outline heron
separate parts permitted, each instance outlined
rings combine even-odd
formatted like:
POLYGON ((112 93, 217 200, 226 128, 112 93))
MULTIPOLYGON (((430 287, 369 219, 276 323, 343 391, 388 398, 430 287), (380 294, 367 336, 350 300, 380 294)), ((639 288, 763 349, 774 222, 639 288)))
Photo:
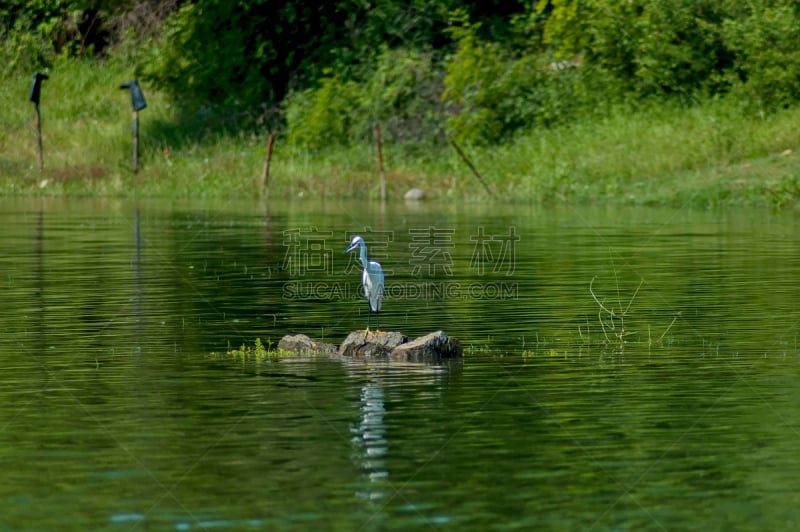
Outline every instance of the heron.
POLYGON ((364 268, 362 274, 362 284, 365 296, 368 300, 369 306, 367 331, 369 331, 371 313, 376 312, 376 321, 378 318, 377 313, 379 312, 384 290, 384 275, 382 267, 377 261, 367 259, 366 243, 361 236, 355 235, 344 252, 348 253, 360 247, 360 260, 364 268))

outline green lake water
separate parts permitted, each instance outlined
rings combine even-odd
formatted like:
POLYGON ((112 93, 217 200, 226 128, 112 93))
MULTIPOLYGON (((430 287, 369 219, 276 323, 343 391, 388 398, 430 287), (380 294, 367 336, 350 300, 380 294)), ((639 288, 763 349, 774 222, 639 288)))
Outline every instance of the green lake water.
POLYGON ((800 213, 759 210, 707 211, 579 207, 540 208, 486 205, 283 202, 191 202, 31 199, 0 200, 0 280, 3 284, 0 330, 0 526, 5 530, 326 530, 687 529, 760 530, 797 528, 800 514, 800 213), (336 344, 367 321, 367 303, 359 294, 360 270, 343 251, 353 234, 361 234, 388 274, 379 328, 414 336, 442 328, 465 345, 464 360, 436 365, 299 358, 244 360, 227 355, 227 349, 260 340, 273 347, 284 334, 301 332, 336 344))

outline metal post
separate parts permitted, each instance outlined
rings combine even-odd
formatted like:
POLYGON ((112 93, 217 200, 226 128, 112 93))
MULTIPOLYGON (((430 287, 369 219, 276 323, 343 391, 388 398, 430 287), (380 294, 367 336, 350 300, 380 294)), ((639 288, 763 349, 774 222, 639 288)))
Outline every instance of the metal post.
POLYGON ((133 170, 136 174, 139 170, 139 113, 136 109, 133 112, 133 170))
POLYGON ((34 103, 35 115, 35 121, 37 149, 39 168, 40 173, 43 172, 43 151, 41 126, 40 105, 41 83, 44 80, 49 79, 47 75, 39 72, 35 72, 33 78, 33 82, 29 96, 29 100, 34 103))
POLYGON ((43 171, 43 151, 42 136, 41 125, 40 108, 39 103, 34 103, 35 113, 35 123, 36 133, 37 149, 39 169, 40 173, 44 172, 43 171))
POLYGON ((140 87, 135 79, 120 85, 120 89, 129 89, 131 96, 131 100, 133 111, 133 171, 136 173, 139 169, 139 111, 146 107, 146 103, 140 87))

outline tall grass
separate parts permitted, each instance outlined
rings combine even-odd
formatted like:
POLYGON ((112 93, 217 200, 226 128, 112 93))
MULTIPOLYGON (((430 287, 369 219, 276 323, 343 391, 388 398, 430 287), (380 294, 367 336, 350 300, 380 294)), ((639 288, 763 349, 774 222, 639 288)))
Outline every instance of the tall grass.
POLYGON ((793 152, 800 144, 800 131, 795 126, 800 118, 800 108, 789 109, 766 116, 751 112, 731 101, 713 99, 689 108, 671 104, 650 104, 635 110, 618 110, 601 120, 577 123, 566 127, 531 132, 504 146, 476 151, 475 157, 479 165, 493 171, 494 184, 507 194, 523 200, 536 201, 552 199, 582 201, 598 199, 644 202, 662 202, 685 198, 687 193, 695 195, 698 203, 713 201, 707 195, 727 186, 748 182, 749 187, 739 187, 746 193, 740 199, 744 201, 766 199, 764 188, 800 176, 800 167, 793 152), (772 171, 757 173, 747 170, 757 165, 772 171))
MULTIPOLYGON (((767 115, 751 111, 731 100, 709 100, 687 108, 674 103, 648 102, 633 108, 620 108, 599 119, 581 121, 560 128, 532 130, 503 145, 463 147, 498 196, 504 200, 537 203, 555 201, 697 202, 705 205, 722 202, 787 203, 800 196, 800 155, 793 154, 800 145, 800 107, 790 108, 767 115)), ((257 193, 267 133, 239 125, 237 116, 211 109, 181 109, 152 87, 143 87, 148 107, 141 112, 140 173, 132 174, 131 116, 130 95, 118 86, 135 76, 126 65, 61 59, 52 67, 41 91, 45 171, 39 175, 35 147, 32 104, 27 101, 31 78, 19 76, 0 80, 0 96, 5 104, 0 107, 0 193, 139 195, 182 197, 191 196, 241 196, 257 193)), ((279 134, 273 155, 269 188, 270 197, 378 197, 375 146, 368 143, 338 147, 317 154, 291 146, 279 134)), ((432 197, 483 200, 486 193, 465 164, 446 146, 384 145, 389 198, 399 198, 411 187, 423 188, 432 197)))

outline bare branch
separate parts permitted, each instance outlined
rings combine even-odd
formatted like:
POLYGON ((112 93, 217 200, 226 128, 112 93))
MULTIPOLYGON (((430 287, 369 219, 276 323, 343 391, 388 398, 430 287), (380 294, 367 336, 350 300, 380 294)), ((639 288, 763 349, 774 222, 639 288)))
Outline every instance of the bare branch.
POLYGON ((681 314, 679 313, 675 315, 675 316, 670 324, 664 332, 660 337, 658 341, 661 342, 665 336, 671 328, 681 314))
POLYGON ((593 290, 593 283, 596 278, 596 275, 590 282, 589 290, 596 303, 599 305, 602 310, 606 312, 611 316, 615 316, 615 313, 604 306, 602 302, 598 299, 593 290))
POLYGON ((627 313, 630 308, 631 305, 638 294, 639 291, 644 282, 644 279, 642 278, 635 292, 629 302, 628 305, 623 314, 627 313))

